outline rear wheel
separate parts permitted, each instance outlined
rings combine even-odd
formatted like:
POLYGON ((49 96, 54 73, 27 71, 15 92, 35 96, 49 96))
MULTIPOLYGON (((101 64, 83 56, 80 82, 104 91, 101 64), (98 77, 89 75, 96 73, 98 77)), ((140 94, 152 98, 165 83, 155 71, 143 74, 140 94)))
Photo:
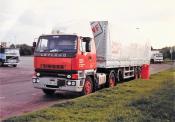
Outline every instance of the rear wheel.
POLYGON ((154 60, 152 59, 151 58, 151 63, 154 64, 154 60))
POLYGON ((83 95, 87 95, 93 92, 93 85, 92 80, 90 76, 87 76, 85 80, 84 88, 83 89, 82 93, 83 95))
POLYGON ((53 95, 55 92, 55 90, 46 89, 42 89, 45 94, 49 96, 49 95, 53 95))
POLYGON ((118 82, 123 82, 124 81, 122 69, 121 71, 119 68, 118 73, 118 77, 117 75, 118 82))
POLYGON ((16 63, 15 65, 14 63, 13 67, 17 67, 16 63))
POLYGON ((3 64, 0 60, 0 66, 3 66, 3 64))
POLYGON ((140 77, 140 68, 136 67, 138 68, 135 68, 134 75, 134 79, 139 79, 140 77))
POLYGON ((135 68, 134 73, 134 79, 138 79, 139 75, 138 77, 138 68, 135 68))
POLYGON ((141 69, 139 67, 137 71, 139 72, 137 72, 138 78, 138 79, 141 78, 141 69))
POLYGON ((108 86, 110 87, 114 87, 116 84, 116 78, 115 71, 111 71, 108 78, 108 86))

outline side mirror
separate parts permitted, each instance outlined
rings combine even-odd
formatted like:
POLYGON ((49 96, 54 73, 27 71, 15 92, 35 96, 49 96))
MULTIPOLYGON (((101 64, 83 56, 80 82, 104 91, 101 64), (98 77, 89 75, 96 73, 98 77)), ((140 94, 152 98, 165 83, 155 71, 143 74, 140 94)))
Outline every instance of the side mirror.
POLYGON ((33 42, 33 48, 37 47, 36 46, 36 42, 33 42))

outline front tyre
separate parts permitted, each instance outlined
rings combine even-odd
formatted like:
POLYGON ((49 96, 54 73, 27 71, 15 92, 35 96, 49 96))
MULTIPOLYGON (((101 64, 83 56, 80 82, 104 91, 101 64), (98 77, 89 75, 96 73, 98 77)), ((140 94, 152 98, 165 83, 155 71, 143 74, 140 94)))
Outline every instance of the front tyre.
POLYGON ((50 96, 53 95, 55 92, 55 90, 46 89, 42 89, 43 93, 46 93, 44 94, 50 96))
POLYGON ((85 80, 84 89, 83 87, 82 95, 87 95, 93 92, 93 87, 92 78, 89 76, 87 76, 85 80))

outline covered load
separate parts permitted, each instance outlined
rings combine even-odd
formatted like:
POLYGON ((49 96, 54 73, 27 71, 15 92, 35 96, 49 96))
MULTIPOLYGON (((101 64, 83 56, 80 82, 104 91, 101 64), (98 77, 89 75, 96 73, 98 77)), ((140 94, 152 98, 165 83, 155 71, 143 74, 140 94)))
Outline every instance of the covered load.
POLYGON ((148 41, 138 29, 130 27, 114 24, 116 23, 110 23, 107 21, 93 21, 89 24, 91 24, 91 28, 94 36, 96 46, 97 58, 97 67, 100 68, 113 68, 118 67, 133 66, 137 66, 145 64, 149 64, 151 47, 148 41))

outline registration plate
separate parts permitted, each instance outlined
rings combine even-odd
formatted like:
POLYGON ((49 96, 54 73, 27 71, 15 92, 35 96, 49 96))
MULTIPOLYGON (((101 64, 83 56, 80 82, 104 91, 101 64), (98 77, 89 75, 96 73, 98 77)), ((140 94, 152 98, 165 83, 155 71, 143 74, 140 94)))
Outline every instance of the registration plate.
POLYGON ((8 60, 9 63, 16 63, 16 60, 8 60))
POLYGON ((55 79, 50 79, 47 83, 47 85, 50 85, 57 86, 57 80, 55 79))

